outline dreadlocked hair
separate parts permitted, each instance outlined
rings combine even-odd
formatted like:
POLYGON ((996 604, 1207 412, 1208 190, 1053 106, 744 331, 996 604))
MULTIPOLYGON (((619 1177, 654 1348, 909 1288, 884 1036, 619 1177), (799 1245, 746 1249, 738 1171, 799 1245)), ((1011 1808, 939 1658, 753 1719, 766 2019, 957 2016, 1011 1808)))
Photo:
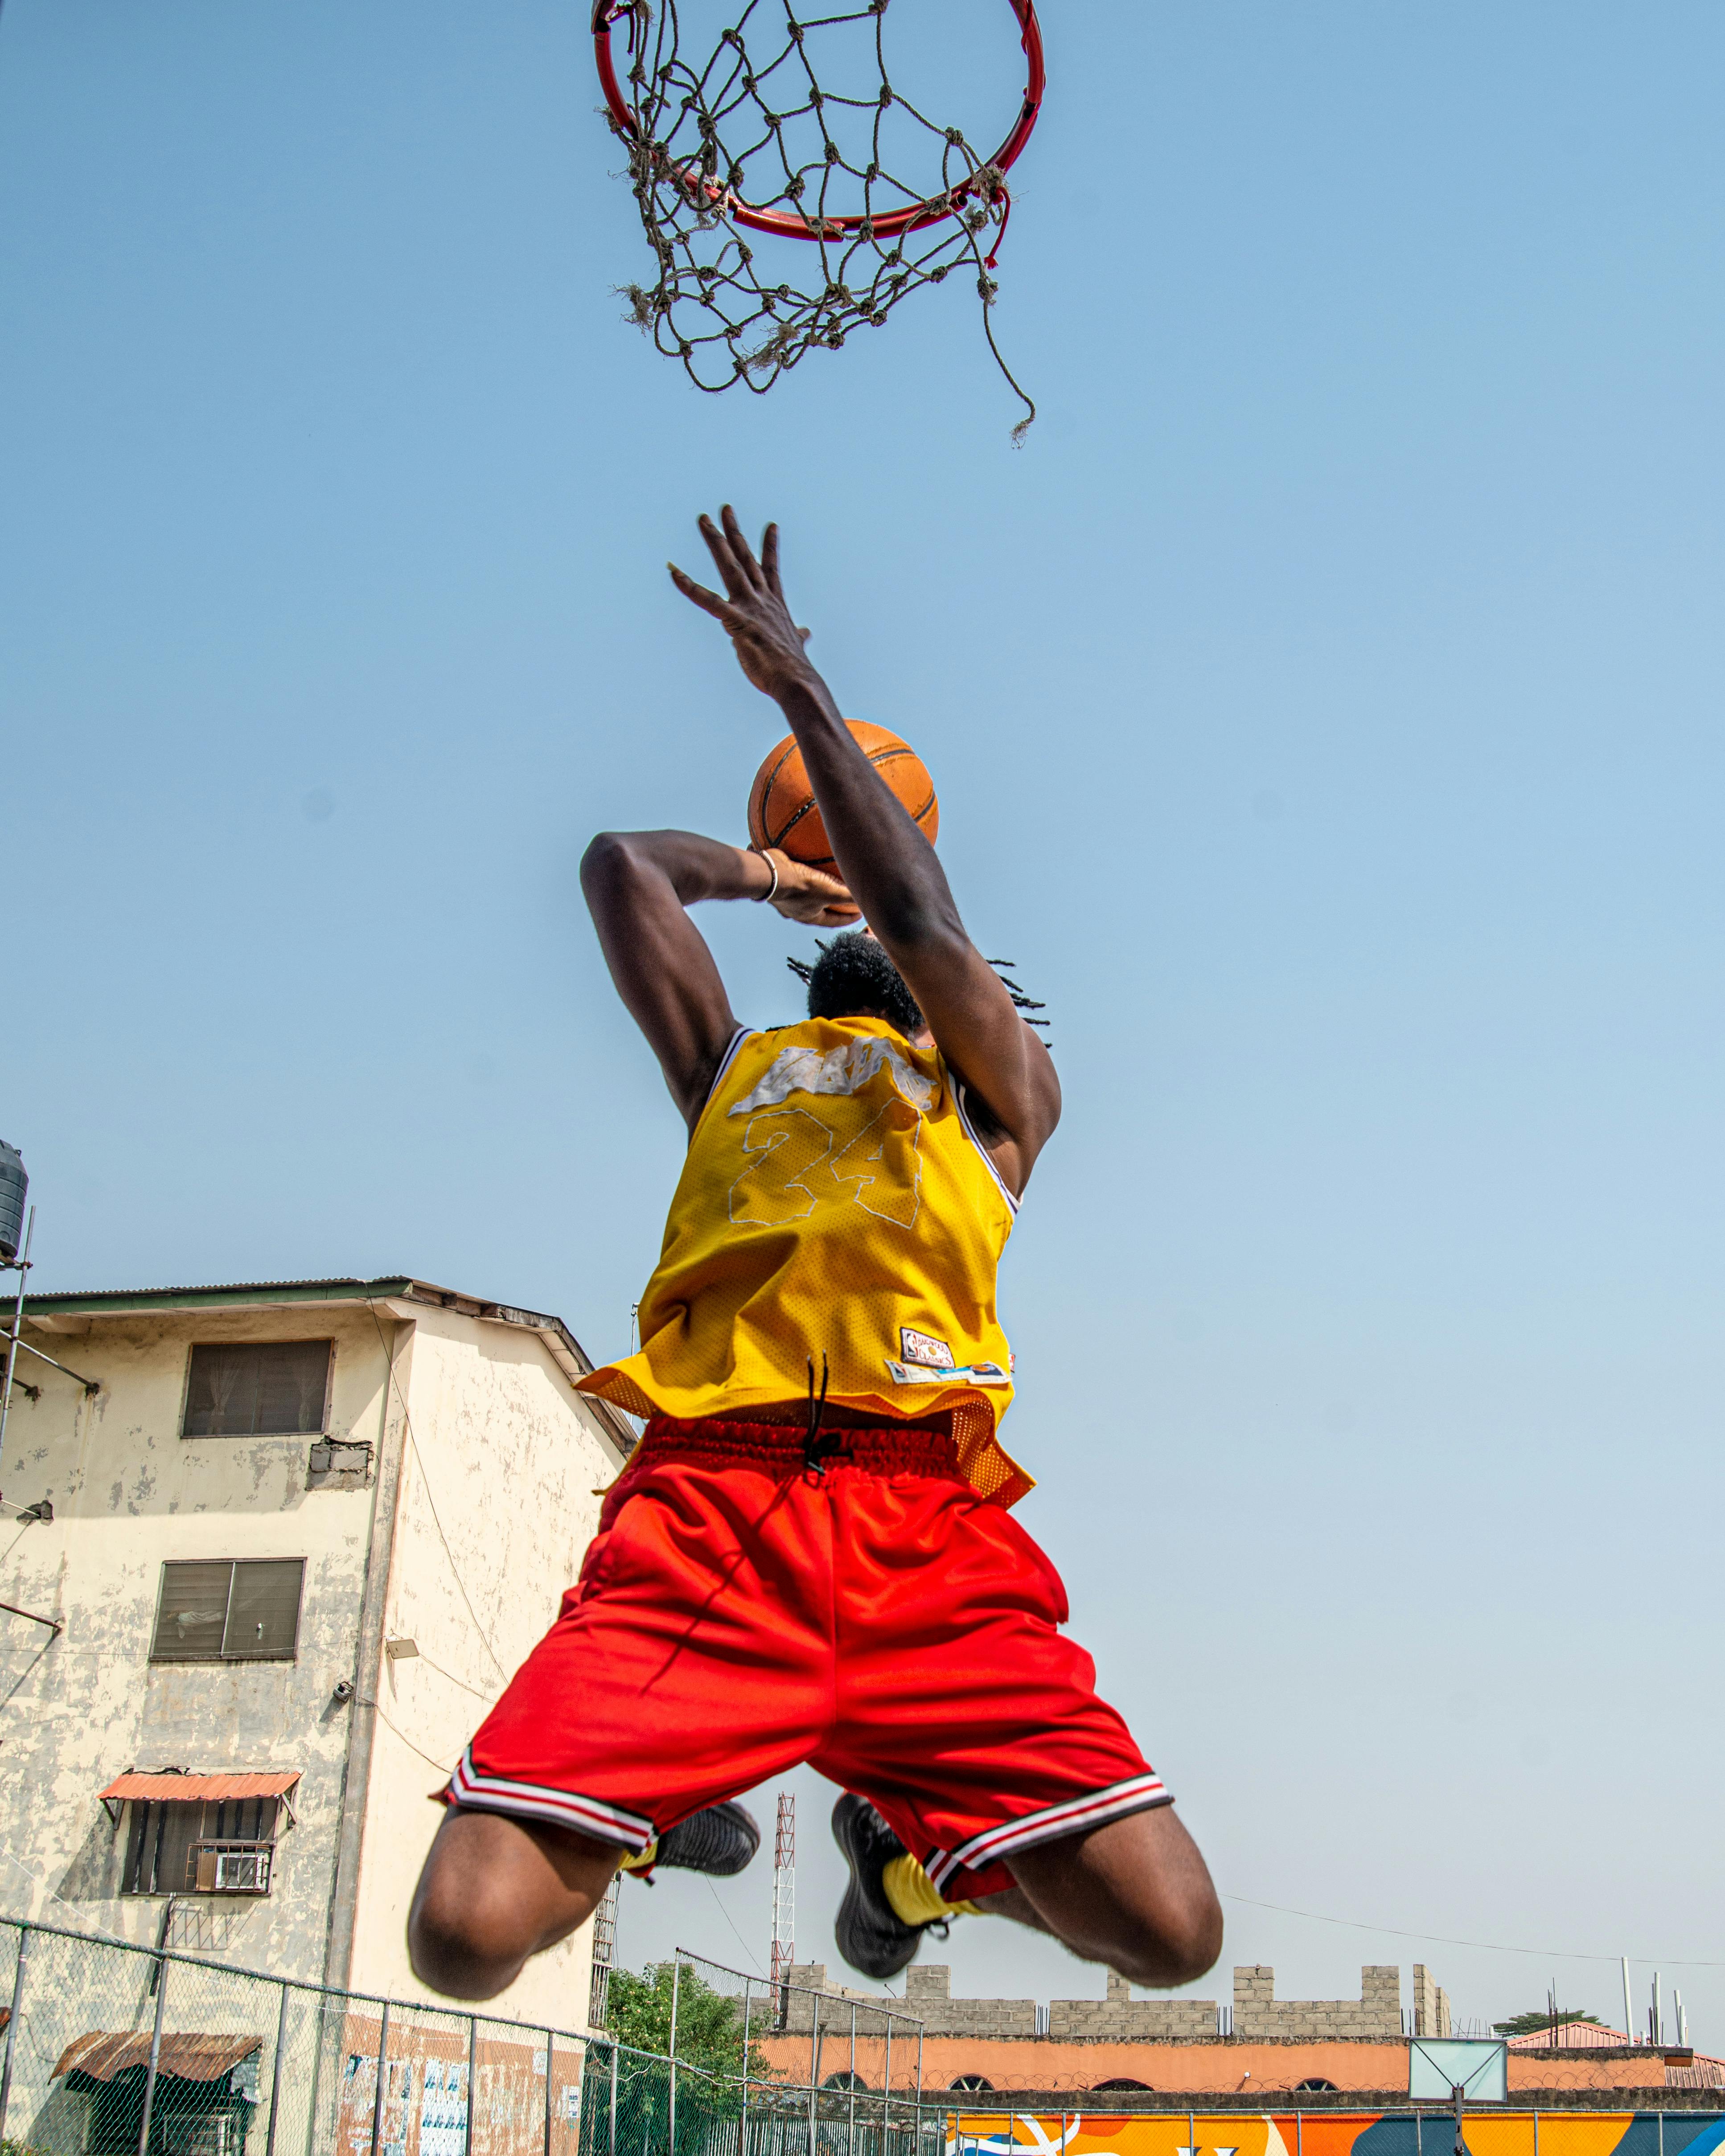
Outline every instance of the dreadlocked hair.
MULTIPOLYGON (((829 942, 816 938, 823 957, 813 964, 793 957, 787 957, 787 967, 809 990, 809 1005, 810 1016, 842 1015, 829 1009, 816 1009, 817 1001, 827 1001, 815 988, 815 978, 837 946, 860 942, 873 944, 885 968, 888 968, 915 1017, 915 1024, 906 1029, 918 1030, 923 1023, 922 1014, 888 958, 872 938, 865 938, 860 932, 852 932, 829 942)), ((1031 998, 1009 974, 1017 962, 991 960, 985 962, 999 973, 1014 1006, 1030 1025, 1046 1030, 1050 1024, 1047 1019, 1027 1014, 1047 1009, 1045 1002, 1031 998)), ((885 976, 870 966, 870 975, 884 982, 885 976)), ((837 968, 829 968, 822 983, 824 988, 837 968)), ((898 1014, 890 1013, 896 1021, 898 1014)))

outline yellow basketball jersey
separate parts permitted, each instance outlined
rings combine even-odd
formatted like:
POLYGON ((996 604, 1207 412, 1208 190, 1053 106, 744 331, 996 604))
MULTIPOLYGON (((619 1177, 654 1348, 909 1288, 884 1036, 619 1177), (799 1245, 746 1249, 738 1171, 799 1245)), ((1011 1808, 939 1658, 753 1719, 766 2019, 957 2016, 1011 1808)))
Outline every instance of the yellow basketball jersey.
POLYGON ((1010 1350, 995 1314, 996 1273, 1016 1207, 967 1117, 961 1091, 937 1050, 917 1050, 883 1019, 821 1019, 734 1038, 696 1128, 670 1209, 661 1256, 640 1303, 640 1351, 583 1379, 581 1386, 635 1414, 708 1418, 806 1398, 811 1359, 818 1390, 824 1355, 831 1403, 890 1419, 951 1412, 961 1467, 978 1491, 1010 1505, 1034 1485, 999 1445, 995 1429, 1012 1396, 1010 1350))

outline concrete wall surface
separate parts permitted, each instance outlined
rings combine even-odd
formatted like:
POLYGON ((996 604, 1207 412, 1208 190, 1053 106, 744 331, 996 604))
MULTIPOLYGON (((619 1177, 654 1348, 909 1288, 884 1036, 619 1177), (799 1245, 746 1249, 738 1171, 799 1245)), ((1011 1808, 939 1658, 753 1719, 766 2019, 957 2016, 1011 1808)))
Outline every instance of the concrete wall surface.
MULTIPOLYGON (((572 1584, 622 1450, 552 1355, 542 1332, 413 1302, 272 1303, 264 1290, 254 1304, 58 1312, 24 1336, 100 1388, 95 1394, 26 1358, 22 1371, 39 1397, 14 1393, 0 1476, 8 1512, 0 1555, 0 1600, 61 1621, 60 1632, 0 1614, 0 1911, 140 1943, 168 1944, 298 1979, 429 1999, 410 1977, 402 1933, 408 1896, 439 1815, 428 1799, 572 1584), (198 1773, 293 1771, 295 1824, 280 1823, 268 1895, 122 1895, 126 1817, 111 1820, 97 1793, 125 1770, 168 1767, 198 1773), (183 1439, 178 1433, 193 1344, 313 1338, 334 1342, 328 1438, 370 1449, 331 1475, 312 1471, 313 1435, 183 1439), (153 1663, 149 1659, 163 1564, 172 1560, 300 1557, 306 1563, 296 1650, 290 1661, 153 1663), (10 1509, 45 1498, 54 1520, 22 1526, 10 1509), (415 1640, 417 1658, 390 1659, 384 1635, 415 1640)), ((575 2027, 585 2023, 589 1949, 585 1933, 538 1962, 492 2010, 575 2027)))
MULTIPOLYGON (((381 1656, 350 1974, 352 1988, 400 1997, 423 1995, 406 1962, 404 1929, 409 1897, 441 1812, 429 1800, 507 1681, 553 1620, 598 1523, 601 1490, 615 1478, 623 1460, 593 1410, 570 1387, 534 1333, 481 1318, 413 1306, 408 1406, 382 1620, 382 1639, 413 1641, 418 1656, 381 1656)), ((586 2025, 591 1925, 533 1961, 499 2003, 498 2011, 565 2027, 586 2025)))

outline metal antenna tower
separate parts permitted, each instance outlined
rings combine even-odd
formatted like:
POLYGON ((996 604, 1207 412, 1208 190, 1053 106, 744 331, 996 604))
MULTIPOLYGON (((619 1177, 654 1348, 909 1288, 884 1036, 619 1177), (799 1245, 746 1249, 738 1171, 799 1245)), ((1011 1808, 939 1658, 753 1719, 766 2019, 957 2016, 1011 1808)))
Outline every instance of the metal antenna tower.
POLYGON ((773 1921, 770 1974, 776 2005, 785 1995, 780 1987, 788 1983, 794 1959, 795 1800, 793 1792, 781 1789, 778 1796, 774 1858, 773 1921))

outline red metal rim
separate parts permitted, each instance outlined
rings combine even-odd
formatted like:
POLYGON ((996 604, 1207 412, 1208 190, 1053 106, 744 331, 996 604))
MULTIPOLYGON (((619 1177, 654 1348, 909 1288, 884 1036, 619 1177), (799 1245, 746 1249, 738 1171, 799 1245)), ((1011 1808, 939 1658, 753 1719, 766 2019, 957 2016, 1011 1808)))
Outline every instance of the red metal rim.
MULTIPOLYGON (((869 219, 860 213, 827 217, 819 221, 797 214, 757 208, 686 172, 680 177, 691 193, 701 192, 722 207, 726 218, 751 229, 804 241, 853 237, 868 223, 875 238, 890 238, 942 221, 955 214, 973 188, 963 182, 943 198, 927 199, 869 219)), ((1034 0, 1009 0, 1019 26, 1029 74, 1020 111, 1001 146, 982 164, 1006 171, 1021 153, 1036 124, 1046 82, 1043 47, 1034 0)), ((612 28, 619 17, 636 20, 628 0, 595 0, 593 18, 596 62, 607 105, 623 133, 638 141, 641 131, 634 111, 623 95, 612 49, 612 28)))

